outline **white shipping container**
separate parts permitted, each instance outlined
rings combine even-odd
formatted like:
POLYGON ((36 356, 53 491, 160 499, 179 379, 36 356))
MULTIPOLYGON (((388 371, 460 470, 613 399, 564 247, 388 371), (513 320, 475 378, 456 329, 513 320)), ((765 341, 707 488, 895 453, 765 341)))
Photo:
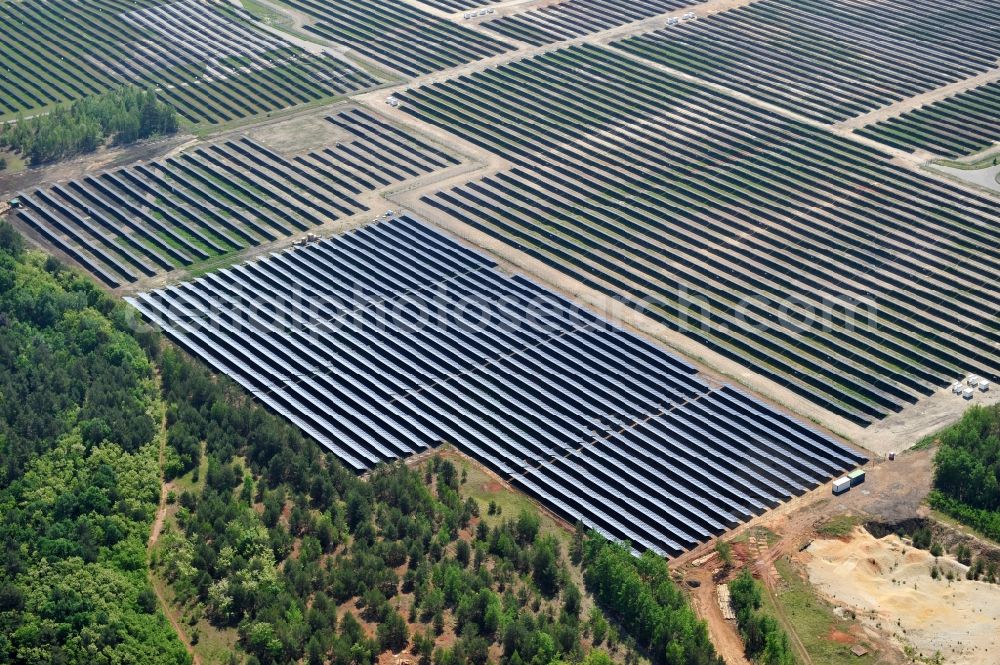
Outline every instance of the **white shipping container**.
POLYGON ((848 477, 843 477, 838 479, 833 482, 833 494, 840 494, 850 489, 851 485, 851 481, 848 477))

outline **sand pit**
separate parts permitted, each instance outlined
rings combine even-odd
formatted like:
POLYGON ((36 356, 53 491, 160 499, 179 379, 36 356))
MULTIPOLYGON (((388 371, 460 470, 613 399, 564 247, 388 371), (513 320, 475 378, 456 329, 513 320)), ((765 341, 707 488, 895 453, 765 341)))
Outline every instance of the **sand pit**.
POLYGON ((837 604, 851 608, 869 626, 893 637, 903 647, 910 646, 925 658, 940 651, 945 663, 995 665, 1000 662, 1000 585, 969 581, 964 578, 967 568, 948 555, 938 558, 937 565, 946 573, 951 569, 961 581, 949 581, 943 576, 936 581, 929 574, 936 560, 929 552, 912 548, 895 536, 878 539, 859 527, 848 540, 817 540, 812 543, 805 554, 810 582, 824 595, 837 604))

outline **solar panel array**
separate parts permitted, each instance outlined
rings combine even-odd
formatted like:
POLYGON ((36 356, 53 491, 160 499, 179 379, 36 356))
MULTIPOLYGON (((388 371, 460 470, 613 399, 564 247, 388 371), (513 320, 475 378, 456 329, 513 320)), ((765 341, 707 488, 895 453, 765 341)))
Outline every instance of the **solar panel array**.
POLYGON ((978 152, 1000 141, 1000 82, 992 82, 945 99, 904 113, 896 117, 856 130, 857 134, 868 137, 897 148, 911 151, 919 149, 947 157, 956 158, 978 152))
POLYGON ((881 0, 875 3, 852 0, 762 0, 693 21, 615 43, 616 47, 701 78, 745 93, 824 122, 839 121, 995 68, 1000 52, 1000 5, 994 0, 959 0, 945 4, 932 0, 881 0))
POLYGON ((233 8, 200 0, 185 0, 169 3, 153 0, 28 0, 0 3, 0 90, 0 115, 28 111, 106 91, 127 83, 156 86, 162 98, 190 121, 217 123, 275 111, 377 85, 376 78, 328 54, 313 55, 269 33, 256 31, 237 18, 233 8))
POLYGON ((813 127, 797 123, 604 49, 584 44, 400 93, 404 109, 516 164, 515 169, 424 198, 426 202, 613 297, 625 296, 640 304, 647 315, 862 426, 898 411, 970 371, 1000 379, 1000 322, 995 315, 1000 289, 988 275, 1000 268, 1000 212, 994 202, 893 164, 881 153, 813 127))
POLYGON ((492 261, 406 216, 128 300, 177 343, 231 377, 359 471, 446 441, 454 444, 567 516, 646 548, 673 555, 862 461, 859 455, 731 388, 711 389, 687 363, 518 276, 506 276, 492 261))
POLYGON ((502 1, 500 0, 421 0, 422 4, 444 11, 453 13, 473 9, 479 9, 484 7, 502 1))
POLYGON ((285 0, 287 4, 318 19, 315 23, 305 25, 304 29, 327 40, 349 46, 358 52, 407 76, 418 76, 501 54, 515 47, 418 9, 400 0, 285 0))
POLYGON ((629 541, 671 556, 696 546, 710 534, 719 534, 863 462, 863 458, 730 386, 724 386, 673 408, 661 416, 615 432, 568 455, 514 476, 513 483, 573 519, 581 519, 611 538, 629 541))
POLYGON ((352 108, 327 118, 352 137, 332 147, 287 158, 246 137, 202 147, 164 160, 105 172, 20 195, 24 208, 16 213, 21 221, 111 287, 200 262, 212 257, 258 245, 368 210, 355 196, 459 163, 456 159, 364 111, 352 108))
POLYGON ((561 2, 497 18, 486 22, 484 26, 508 37, 537 46, 577 38, 659 15, 699 3, 699 0, 645 0, 639 3, 632 0, 565 0, 561 2))

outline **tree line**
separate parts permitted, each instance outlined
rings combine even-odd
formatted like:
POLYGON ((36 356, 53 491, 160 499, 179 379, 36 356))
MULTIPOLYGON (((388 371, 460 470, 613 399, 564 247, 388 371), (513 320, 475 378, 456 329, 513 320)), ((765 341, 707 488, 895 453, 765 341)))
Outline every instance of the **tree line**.
POLYGON ((740 575, 728 585, 731 601, 747 657, 760 665, 795 665, 796 661, 790 647, 788 637, 774 618, 761 610, 762 598, 762 588, 760 583, 753 578, 748 568, 744 568, 740 575))
POLYGON ((969 407, 961 420, 938 435, 940 444, 934 459, 934 489, 928 499, 932 506, 975 528, 993 539, 1000 539, 1000 405, 978 406, 969 407))
POLYGON ((627 544, 609 542, 592 532, 584 545, 584 567, 586 584, 596 600, 649 655, 653 663, 667 665, 725 665, 717 655, 709 639, 706 625, 698 619, 682 593, 670 578, 666 561, 648 550, 639 557, 632 556, 627 544))
POLYGON ((67 105, 58 105, 49 113, 26 118, 21 116, 14 122, 3 125, 0 131, 0 147, 10 148, 28 159, 31 165, 40 165, 78 154, 90 152, 105 144, 127 145, 146 138, 169 135, 178 130, 178 117, 174 108, 159 99, 154 89, 141 89, 134 86, 125 86, 106 93, 84 97, 67 105))

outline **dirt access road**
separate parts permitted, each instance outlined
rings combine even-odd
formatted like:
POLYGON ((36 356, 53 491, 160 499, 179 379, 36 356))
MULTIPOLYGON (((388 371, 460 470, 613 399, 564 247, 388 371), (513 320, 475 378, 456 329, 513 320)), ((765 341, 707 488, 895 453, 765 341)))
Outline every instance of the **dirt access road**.
POLYGON ((164 476, 167 439, 166 411, 161 416, 160 430, 158 435, 159 441, 159 451, 158 460, 159 466, 160 494, 158 506, 147 544, 147 579, 157 598, 158 604, 191 658, 193 665, 203 665, 200 657, 193 647, 181 622, 174 611, 169 601, 164 595, 153 572, 151 562, 151 555, 161 535, 167 512, 167 497, 170 487, 164 476))
MULTIPOLYGON (((901 455, 895 460, 867 464, 865 483, 838 497, 834 497, 829 483, 792 500, 722 536, 723 541, 745 540, 748 534, 773 533, 771 542, 755 550, 744 543, 733 546, 737 561, 728 578, 747 564, 762 582, 779 612, 778 618, 788 633, 794 649, 803 665, 808 665, 813 661, 788 617, 782 614, 779 599, 781 580, 773 563, 783 556, 795 557, 817 537, 817 527, 835 517, 855 514, 859 519, 893 523, 924 515, 926 511, 922 503, 931 486, 933 449, 926 449, 901 455)), ((714 542, 709 542, 671 561, 671 567, 685 580, 694 580, 700 585, 688 591, 699 617, 706 621, 712 640, 729 665, 746 665, 741 642, 734 623, 723 618, 716 599, 716 581, 722 576, 720 559, 714 554, 714 542)), ((886 638, 871 637, 871 641, 879 643, 883 651, 895 657, 895 649, 886 638)))
POLYGON ((906 112, 947 98, 976 87, 1000 80, 1000 65, 977 76, 961 80, 880 108, 835 124, 835 128, 853 130, 892 118, 906 112))
POLYGON ((690 589, 689 596, 693 607, 698 616, 706 622, 712 644, 727 665, 752 665, 745 656, 743 643, 733 623, 724 619, 717 600, 716 587, 711 570, 700 567, 691 570, 686 576, 686 580, 695 582, 699 586, 690 589))

